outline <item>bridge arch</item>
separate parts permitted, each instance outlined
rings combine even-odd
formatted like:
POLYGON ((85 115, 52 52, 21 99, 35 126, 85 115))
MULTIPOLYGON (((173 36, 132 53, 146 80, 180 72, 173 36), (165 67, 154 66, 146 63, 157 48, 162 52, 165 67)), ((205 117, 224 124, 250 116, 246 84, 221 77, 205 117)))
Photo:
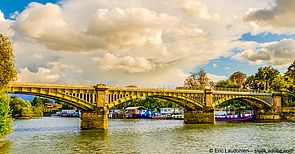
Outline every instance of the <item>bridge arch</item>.
POLYGON ((188 110, 194 110, 200 108, 204 108, 204 106, 203 104, 198 102, 195 100, 188 98, 184 96, 178 96, 164 95, 166 94, 161 95, 157 94, 158 95, 133 95, 122 98, 112 102, 108 104, 108 108, 110 109, 116 106, 132 100, 144 97, 153 97, 162 99, 166 100, 171 101, 183 107, 188 110))
POLYGON ((37 96, 42 97, 49 98, 57 100, 68 103, 69 104, 79 109, 86 110, 93 110, 93 106, 87 102, 78 98, 59 92, 53 93, 55 94, 44 94, 36 92, 14 92, 10 94, 23 94, 37 96))
POLYGON ((212 107, 216 107, 222 104, 227 101, 232 100, 239 100, 244 102, 252 106, 256 107, 260 109, 267 108, 271 108, 272 106, 273 105, 268 102, 260 98, 252 96, 233 96, 231 97, 226 97, 217 101, 212 104, 212 107))

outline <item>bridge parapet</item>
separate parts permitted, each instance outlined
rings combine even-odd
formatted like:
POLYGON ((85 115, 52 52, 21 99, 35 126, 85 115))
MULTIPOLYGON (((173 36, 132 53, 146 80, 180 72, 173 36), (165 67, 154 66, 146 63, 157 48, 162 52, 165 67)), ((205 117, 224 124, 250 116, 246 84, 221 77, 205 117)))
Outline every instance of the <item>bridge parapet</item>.
POLYGON ((282 112, 285 113, 295 113, 295 107, 282 107, 282 112))

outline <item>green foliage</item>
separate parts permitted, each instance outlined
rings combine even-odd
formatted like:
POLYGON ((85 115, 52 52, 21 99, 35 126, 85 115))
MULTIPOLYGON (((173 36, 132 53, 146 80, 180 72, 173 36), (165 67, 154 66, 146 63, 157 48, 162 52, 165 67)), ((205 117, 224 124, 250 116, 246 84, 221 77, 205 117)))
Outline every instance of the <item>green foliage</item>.
POLYGON ((40 97, 36 97, 32 100, 31 105, 34 106, 38 106, 42 105, 43 107, 43 102, 41 98, 40 97))
POLYGON ((257 70, 259 71, 253 75, 249 77, 248 78, 246 82, 245 81, 245 86, 252 89, 256 89, 264 91, 275 91, 279 90, 277 86, 272 83, 277 82, 283 81, 281 80, 276 78, 280 76, 280 72, 276 69, 270 66, 266 66, 268 67, 261 67, 257 70))
POLYGON ((247 103, 246 103, 242 101, 233 99, 234 100, 230 100, 226 101, 220 105, 218 106, 221 107, 225 107, 236 110, 242 109, 246 110, 250 110, 254 108, 253 107, 247 103))
POLYGON ((295 93, 295 59, 293 62, 288 68, 287 72, 285 73, 285 77, 286 76, 293 80, 294 81, 290 83, 292 83, 292 86, 289 87, 288 90, 294 93, 295 93))
POLYGON ((12 121, 10 116, 9 113, 9 104, 10 100, 9 99, 6 95, 3 90, 0 90, 0 138, 6 137, 6 136, 12 132, 12 124, 11 126, 12 121))
POLYGON ((293 84, 293 80, 295 79, 293 79, 288 76, 280 76, 280 75, 276 77, 270 85, 271 85, 271 89, 275 91, 286 92, 288 92, 289 89, 294 86, 293 84))
POLYGON ((43 117, 43 107, 41 106, 37 107, 33 107, 33 112, 32 110, 33 114, 33 117, 43 117))
POLYGON ((12 117, 23 118, 31 118, 33 116, 32 113, 32 107, 30 102, 23 100, 17 97, 15 97, 11 98, 11 100, 10 105, 12 117))
POLYGON ((11 44, 8 38, 0 33, 0 138, 5 137, 12 131, 12 125, 11 118, 9 115, 9 99, 6 95, 4 91, 7 84, 11 81, 15 79, 16 75, 16 71, 14 68, 14 57, 11 44))
POLYGON ((238 85, 237 85, 230 80, 221 80, 217 82, 215 86, 215 87, 220 88, 238 88, 238 85))
POLYGON ((37 107, 43 107, 45 103, 51 103, 53 102, 46 98, 35 97, 32 101, 31 104, 32 106, 37 107))
POLYGON ((0 35, 0 88, 2 88, 4 87, 11 81, 16 77, 16 72, 14 68, 14 56, 12 51, 12 47, 10 42, 8 38, 5 36, 1 34, 0 35))

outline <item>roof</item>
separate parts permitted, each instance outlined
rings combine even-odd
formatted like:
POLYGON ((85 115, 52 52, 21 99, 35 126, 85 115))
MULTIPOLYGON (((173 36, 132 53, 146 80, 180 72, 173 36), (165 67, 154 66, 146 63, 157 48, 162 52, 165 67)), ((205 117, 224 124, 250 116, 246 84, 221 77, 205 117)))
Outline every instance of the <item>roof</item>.
POLYGON ((139 106, 135 107, 128 107, 124 110, 130 110, 141 109, 145 109, 145 107, 143 106, 139 106))

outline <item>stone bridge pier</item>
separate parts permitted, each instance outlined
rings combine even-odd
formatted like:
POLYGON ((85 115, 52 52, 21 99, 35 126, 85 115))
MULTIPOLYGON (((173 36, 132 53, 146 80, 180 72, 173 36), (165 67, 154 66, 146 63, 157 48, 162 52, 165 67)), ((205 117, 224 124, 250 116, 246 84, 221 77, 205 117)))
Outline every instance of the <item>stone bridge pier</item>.
POLYGON ((108 111, 106 99, 106 93, 108 88, 107 88, 105 84, 99 84, 94 88, 96 89, 97 97, 96 108, 95 106, 94 110, 86 110, 81 112, 81 129, 108 129, 108 111))
POLYGON ((256 120, 259 121, 263 122, 266 121, 278 121, 282 119, 282 114, 281 116, 282 110, 282 94, 278 92, 274 92, 272 97, 273 99, 273 106, 269 110, 261 109, 257 111, 256 112, 256 120))
POLYGON ((214 110, 212 106, 212 102, 213 94, 211 89, 206 89, 205 92, 205 99, 204 97, 205 105, 204 103, 205 107, 203 109, 199 110, 198 109, 191 111, 186 110, 184 114, 184 123, 187 124, 213 124, 215 123, 214 110))

